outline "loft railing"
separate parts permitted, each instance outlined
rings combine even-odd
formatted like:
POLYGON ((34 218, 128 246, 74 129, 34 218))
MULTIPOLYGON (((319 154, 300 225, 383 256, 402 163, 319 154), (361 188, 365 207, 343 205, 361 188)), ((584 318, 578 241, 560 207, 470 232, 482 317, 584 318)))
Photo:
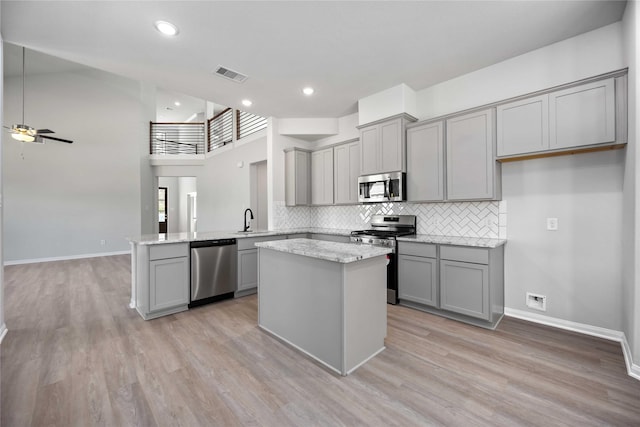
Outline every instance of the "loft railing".
POLYGON ((233 111, 231 108, 227 108, 207 121, 208 135, 208 146, 207 150, 208 152, 221 147, 233 141, 233 111))
POLYGON ((193 154, 205 154, 205 142, 204 123, 200 122, 176 123, 158 123, 150 122, 150 153, 162 155, 193 154))
POLYGON ((206 152, 210 152, 225 145, 250 135, 267 127, 267 119, 257 115, 237 110, 227 108, 210 119, 205 123, 198 122, 178 123, 150 123, 150 153, 160 155, 197 154, 204 154, 206 146, 206 152), (205 125, 206 127, 206 145, 205 143, 205 125))
POLYGON ((237 137, 237 139, 240 139, 266 128, 267 126, 267 119, 263 117, 253 114, 237 110, 236 109, 237 137))

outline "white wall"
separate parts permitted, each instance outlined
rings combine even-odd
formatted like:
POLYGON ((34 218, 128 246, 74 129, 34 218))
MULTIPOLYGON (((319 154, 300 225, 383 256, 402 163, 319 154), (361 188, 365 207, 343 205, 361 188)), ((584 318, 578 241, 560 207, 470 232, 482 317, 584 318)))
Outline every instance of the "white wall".
MULTIPOLYGON (((540 313, 525 307, 525 291, 544 293, 548 299, 547 316, 617 330, 622 328, 621 226, 622 216, 622 180, 624 169, 624 151, 524 161, 503 164, 502 172, 503 198, 506 202, 508 243, 505 249, 505 304, 509 308, 540 313), (546 217, 558 217, 560 229, 554 233, 546 231, 546 217)), ((617 23, 508 60, 420 91, 417 95, 420 120, 436 117, 623 68, 627 65, 623 57, 621 24, 617 23)))
MULTIPOLYGON (((4 244, 3 227, 3 193, 2 162, 2 152, 1 148, 7 136, 6 132, 2 132, 0 135, 0 212, 0 267, 4 264, 4 257, 3 248, 4 244)), ((0 345, 7 331, 4 316, 4 281, 3 268, 0 269, 0 345)), ((3 102, 4 72, 0 76, 0 117, 3 117, 3 102)), ((4 44, 3 42, 0 27, 0 70, 3 70, 3 60, 4 56, 3 52, 4 44)))
POLYGON ((203 166, 158 166, 154 168, 156 176, 195 177, 197 182, 197 230, 202 231, 227 230, 232 231, 242 230, 243 224, 243 213, 245 209, 250 207, 250 164, 255 162, 264 161, 267 157, 267 145, 266 136, 246 142, 240 141, 222 149, 217 153, 207 158, 203 166))
POLYGON ((359 130, 357 129, 358 123, 358 113, 354 113, 349 115, 338 118, 338 134, 331 136, 319 139, 313 143, 312 148, 316 149, 321 147, 359 138, 359 130))
MULTIPOLYGON (((148 124, 152 117, 144 114, 150 110, 141 105, 141 85, 137 82, 83 66, 76 71, 29 75, 25 89, 27 100, 25 111, 26 123, 38 128, 46 127, 55 130, 57 136, 73 139, 73 144, 50 142, 43 144, 22 144, 9 138, 4 139, 3 147, 4 207, 4 239, 5 261, 42 259, 124 251, 130 249, 126 237, 140 235, 141 169, 140 160, 141 146, 147 146, 148 124)), ((21 119, 20 76, 4 79, 4 123, 18 123, 21 119)), ((29 56, 46 56, 29 50, 29 56)), ((49 61, 63 61, 48 56, 49 61)))
POLYGON ((622 34, 622 24, 618 22, 510 59, 422 90, 417 93, 418 119, 423 120, 471 108, 582 79, 626 67, 621 40, 622 34))
POLYGON ((622 329, 629 342, 633 356, 635 365, 640 365, 640 262, 637 258, 640 242, 640 229, 637 225, 640 200, 637 195, 639 173, 637 165, 640 152, 637 148, 638 138, 638 130, 637 125, 640 121, 640 112, 637 107, 639 89, 638 88, 639 69, 637 51, 640 46, 640 34, 638 27, 640 20, 640 9, 635 1, 627 3, 623 20, 623 24, 626 60, 629 66, 628 83, 628 91, 629 95, 628 104, 628 133, 629 141, 625 166, 624 184, 623 247, 623 279, 622 298, 623 302, 622 319, 622 329))

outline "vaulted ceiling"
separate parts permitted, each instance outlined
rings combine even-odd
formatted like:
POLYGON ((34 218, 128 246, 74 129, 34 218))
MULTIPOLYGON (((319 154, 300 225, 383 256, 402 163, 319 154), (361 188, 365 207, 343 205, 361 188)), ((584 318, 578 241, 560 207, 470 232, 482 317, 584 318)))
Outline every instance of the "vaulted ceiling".
POLYGON ((245 1, 3 1, 1 5, 2 33, 5 41, 75 62, 157 85, 171 91, 268 116, 285 117, 337 117, 356 111, 358 99, 404 82, 417 90, 620 20, 627 3, 623 1, 245 1), (232 82, 212 74, 219 64, 249 76, 244 83, 232 82), (179 34, 172 39, 158 34, 153 25, 156 20, 169 21, 178 26, 179 34), (304 96, 301 91, 307 85, 315 88, 314 96, 304 96), (241 99, 253 100, 252 108, 242 107, 241 99))

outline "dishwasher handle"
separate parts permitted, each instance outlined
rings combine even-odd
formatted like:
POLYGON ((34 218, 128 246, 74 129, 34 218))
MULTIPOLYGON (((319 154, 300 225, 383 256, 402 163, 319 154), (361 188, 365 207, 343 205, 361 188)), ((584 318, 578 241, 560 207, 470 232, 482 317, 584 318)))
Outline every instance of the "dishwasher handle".
POLYGON ((234 238, 229 239, 222 239, 212 240, 198 241, 194 241, 190 243, 190 248, 202 248, 206 247, 225 246, 236 245, 238 241, 234 238))

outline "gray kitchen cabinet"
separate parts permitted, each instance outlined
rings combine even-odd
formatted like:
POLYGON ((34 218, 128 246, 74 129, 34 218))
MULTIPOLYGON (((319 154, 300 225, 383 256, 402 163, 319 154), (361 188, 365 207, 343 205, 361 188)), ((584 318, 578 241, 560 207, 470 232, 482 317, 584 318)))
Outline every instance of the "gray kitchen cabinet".
POLYGON ((257 288, 258 278, 258 248, 238 251, 237 264, 238 262, 238 275, 237 292, 240 293, 257 288))
POLYGON ((445 181, 444 166, 444 121, 440 121, 409 128, 406 132, 406 145, 407 167, 406 181, 407 187, 407 201, 442 201, 445 197, 444 179, 445 181))
POLYGON ((616 106, 615 99, 615 82, 613 78, 603 80, 549 93, 550 149, 556 149, 614 142, 616 138, 615 131, 616 106))
POLYGON ((164 244, 139 246, 135 253, 136 259, 136 309, 143 318, 147 320, 182 311, 187 310, 190 299, 190 276, 189 243, 168 243, 164 244))
POLYGON ((334 204, 358 204, 358 188, 357 179, 360 174, 360 141, 348 143, 339 145, 334 147, 334 204))
POLYGON ((258 250, 255 246, 255 242, 281 240, 286 239, 287 235, 276 235, 274 236, 265 236, 237 239, 237 247, 238 251, 237 258, 237 289, 234 296, 240 297, 255 293, 258 285, 258 250))
POLYGON ((440 309, 489 322, 494 325, 501 317, 504 311, 504 282, 503 247, 491 249, 450 246, 441 246, 439 266, 440 270, 440 309))
POLYGON ((488 320, 490 315, 489 298, 488 266, 448 260, 440 260, 441 278, 441 308, 454 312, 473 317, 488 320))
POLYGON ((436 245, 430 244, 399 242, 398 247, 398 293, 400 302, 408 301, 428 306, 439 307, 439 291, 437 270, 438 266, 436 245))
POLYGON ((405 114, 360 127, 360 163, 361 175, 367 175, 399 171, 406 172, 405 140, 405 126, 408 120, 415 121, 413 117, 405 114))
POLYGON ((543 151, 549 149, 549 94, 524 99, 497 106, 497 156, 505 156, 543 151))
POLYGON ((553 91, 503 104, 497 106, 497 129, 496 133, 497 155, 501 160, 529 154, 559 153, 592 146, 626 143, 626 76, 619 76, 568 87, 564 89, 553 91))
POLYGON ((329 148, 311 152, 311 201, 313 205, 331 205, 334 201, 334 181, 333 148, 329 148))
POLYGON ((494 107, 469 113, 451 118, 446 121, 446 176, 447 200, 495 200, 501 198, 500 185, 500 165, 495 161, 494 150, 494 107))
POLYGON ((285 149, 285 202, 286 206, 294 206, 309 205, 311 202, 311 174, 310 151, 296 148, 285 149))

